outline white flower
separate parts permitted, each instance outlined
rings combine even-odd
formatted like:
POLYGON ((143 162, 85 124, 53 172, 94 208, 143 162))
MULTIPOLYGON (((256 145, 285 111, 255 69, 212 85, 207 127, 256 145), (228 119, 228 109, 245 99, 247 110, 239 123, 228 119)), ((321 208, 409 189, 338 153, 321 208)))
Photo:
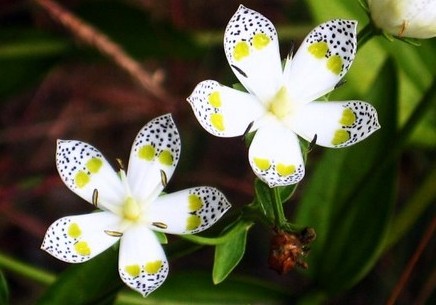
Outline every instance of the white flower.
POLYGON ((294 58, 288 56, 283 70, 281 64, 277 34, 273 24, 261 14, 241 5, 228 24, 224 36, 225 54, 232 69, 239 80, 249 92, 247 93, 224 86, 213 80, 207 80, 199 83, 188 99, 199 122, 206 130, 216 136, 231 137, 243 135, 251 123, 250 131, 257 131, 249 149, 249 161, 256 175, 271 187, 276 186, 294 184, 300 181, 304 175, 304 163, 297 135, 311 142, 316 136, 316 144, 328 147, 345 147, 364 139, 379 128, 376 111, 370 104, 358 101, 334 102, 318 102, 314 100, 333 90, 352 64, 356 50, 356 21, 333 20, 316 27, 305 39, 294 58))
POLYGON ((119 273, 122 280, 129 286, 145 296, 160 286, 168 275, 168 262, 157 236, 159 232, 175 234, 190 234, 202 231, 210 227, 229 209, 230 205, 222 193, 212 187, 196 187, 169 194, 160 195, 167 181, 173 173, 179 158, 181 145, 179 135, 171 116, 167 114, 151 121, 140 130, 132 146, 127 174, 123 169, 117 174, 99 151, 90 145, 79 141, 58 140, 56 158, 57 167, 62 180, 73 192, 102 210, 101 212, 61 218, 50 226, 40 247, 62 261, 73 263, 84 262, 96 256, 120 240, 119 253, 119 273))
POLYGON ((436 36, 436 0, 368 0, 368 5, 372 19, 376 26, 388 33, 399 37, 422 38, 430 38, 436 36))

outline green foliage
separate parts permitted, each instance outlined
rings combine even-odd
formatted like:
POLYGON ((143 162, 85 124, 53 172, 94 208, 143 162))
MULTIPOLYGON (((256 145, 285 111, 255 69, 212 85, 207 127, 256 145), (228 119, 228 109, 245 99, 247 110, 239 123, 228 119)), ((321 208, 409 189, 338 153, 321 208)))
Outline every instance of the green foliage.
POLYGON ((392 147, 396 134, 397 80, 391 76, 396 72, 392 62, 388 60, 368 94, 368 98, 378 110, 379 120, 382 128, 362 145, 358 145, 338 151, 331 150, 325 152, 304 191, 305 195, 299 203, 295 222, 315 227, 317 238, 309 256, 309 275, 324 289, 331 293, 337 293, 352 286, 366 274, 378 259, 390 221, 393 208, 395 185, 395 163, 384 164, 380 162, 388 147, 392 147))
POLYGON ((9 304, 9 290, 7 282, 3 272, 0 271, 0 305, 4 305, 9 304))
POLYGON ((118 253, 111 248, 107 250, 90 261, 85 263, 72 265, 58 277, 56 281, 49 287, 41 299, 39 300, 38 305, 53 305, 57 304, 82 305, 88 304, 91 305, 105 305, 112 304, 115 298, 117 293, 123 285, 119 277, 118 270, 118 253))
POLYGON ((247 235, 250 228, 253 224, 252 222, 244 221, 239 221, 226 232, 225 231, 226 237, 225 241, 216 245, 214 263, 213 271, 212 275, 213 279, 213 283, 217 284, 225 280, 230 273, 235 268, 242 258, 245 252, 247 235))
POLYGON ((233 305, 258 304, 285 304, 290 295, 287 291, 263 280, 255 280, 251 278, 237 277, 231 277, 219 285, 214 285, 211 281, 209 274, 192 271, 183 273, 174 274, 169 277, 161 287, 148 297, 144 299, 136 294, 130 293, 119 297, 115 303, 117 305, 194 305, 216 305, 229 304, 233 305))

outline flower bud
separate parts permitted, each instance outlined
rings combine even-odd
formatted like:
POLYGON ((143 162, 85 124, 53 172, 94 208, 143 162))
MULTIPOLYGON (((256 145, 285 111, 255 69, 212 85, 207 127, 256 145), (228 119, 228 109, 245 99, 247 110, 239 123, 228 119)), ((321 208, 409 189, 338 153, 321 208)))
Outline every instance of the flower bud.
POLYGON ((377 27, 388 33, 399 37, 422 38, 431 38, 436 36, 436 0, 368 0, 368 5, 372 20, 377 27))

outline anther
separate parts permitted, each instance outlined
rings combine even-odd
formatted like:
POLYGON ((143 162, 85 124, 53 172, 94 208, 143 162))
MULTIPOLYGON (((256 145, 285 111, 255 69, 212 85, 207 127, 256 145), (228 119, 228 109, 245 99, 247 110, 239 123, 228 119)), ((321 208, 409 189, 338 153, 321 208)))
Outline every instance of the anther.
POLYGON ((402 37, 402 36, 404 33, 406 29, 406 22, 405 19, 401 25, 400 32, 399 30, 398 37, 402 37))
POLYGON ((98 205, 98 190, 96 189, 93 190, 92 199, 92 203, 97 209, 98 205))
POLYGON ((250 122, 243 134, 242 136, 242 140, 244 140, 246 136, 249 132, 254 124, 254 121, 250 122))
POLYGON ((167 186, 168 182, 167 176, 165 172, 161 169, 160 171, 161 177, 161 182, 163 187, 165 188, 167 186))
POLYGON ((334 89, 336 89, 340 87, 346 83, 347 81, 345 79, 341 79, 334 87, 334 89))
POLYGON ((291 44, 290 49, 288 53, 287 58, 288 60, 292 59, 294 51, 295 43, 294 41, 291 41, 291 44))
POLYGON ((123 170, 124 172, 125 168, 123 162, 120 158, 116 158, 116 160, 120 169, 121 170, 123 170))
POLYGON ((113 237, 122 237, 123 235, 123 233, 117 231, 105 230, 104 229, 104 233, 105 233, 110 236, 113 237))
POLYGON ((158 228, 163 229, 167 229, 168 227, 165 223, 159 222, 153 222, 152 225, 158 228))
POLYGON ((242 75, 242 76, 247 77, 247 75, 243 70, 236 66, 231 64, 231 67, 235 69, 236 71, 242 75))
POLYGON ((316 143, 317 139, 317 134, 315 134, 312 140, 309 144, 308 148, 308 152, 310 152, 312 150, 316 143))

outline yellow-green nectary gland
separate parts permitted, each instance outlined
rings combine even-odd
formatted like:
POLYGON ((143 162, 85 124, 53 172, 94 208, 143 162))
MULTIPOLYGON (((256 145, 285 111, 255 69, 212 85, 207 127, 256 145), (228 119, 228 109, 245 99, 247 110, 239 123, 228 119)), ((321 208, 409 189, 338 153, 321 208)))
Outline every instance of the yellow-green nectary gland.
POLYGON ((97 173, 100 169, 103 164, 103 161, 99 158, 91 158, 91 159, 87 161, 86 166, 90 173, 97 173))
POLYGON ((171 166, 173 163, 173 157, 170 151, 168 150, 163 150, 159 155, 159 162, 164 165, 171 166))
POLYGON ((274 114, 277 118, 282 119, 288 115, 292 110, 292 104, 289 98, 286 87, 281 87, 273 98, 269 103, 269 111, 274 114))
POLYGON ((159 271, 162 266, 162 261, 160 260, 155 261, 146 263, 144 270, 149 274, 155 274, 159 271))
POLYGON ((269 160, 268 159, 260 158, 255 158, 253 159, 254 163, 259 170, 264 171, 269 169, 271 165, 269 160))
POLYGON ((191 193, 188 197, 188 202, 189 206, 188 207, 190 212, 196 211, 202 208, 203 204, 202 200, 201 199, 198 195, 192 194, 191 193))
POLYGON ((295 173, 296 169, 297 168, 293 165, 287 165, 280 163, 276 166, 277 173, 281 176, 288 176, 294 173, 295 173))
POLYGON ((248 56, 250 52, 248 43, 244 41, 241 41, 236 44, 233 51, 233 56, 236 61, 238 61, 248 56))
POLYGON ((80 255, 83 256, 87 256, 91 254, 91 251, 87 242, 83 241, 81 241, 74 244, 75 251, 80 255))
POLYGON ((209 104, 216 108, 222 107, 220 106, 222 105, 220 93, 221 92, 215 91, 211 93, 208 98, 209 102, 209 104))
POLYGON ((333 55, 335 56, 331 56, 327 61, 327 68, 333 73, 337 75, 339 75, 342 70, 342 60, 340 56, 338 55, 333 55))
POLYGON ((199 216, 195 215, 190 215, 187 219, 186 229, 190 231, 193 230, 197 229, 200 226, 201 222, 201 218, 199 216))
POLYGON ((259 50, 263 48, 269 44, 270 40, 270 39, 266 34, 262 33, 257 33, 259 34, 255 34, 253 38, 253 46, 257 49, 259 50))
POLYGON ((139 265, 137 264, 133 264, 135 265, 129 265, 124 268, 125 272, 129 274, 130 276, 135 277, 139 276, 141 269, 139 265))
POLYGON ((328 50, 328 44, 325 42, 314 42, 316 43, 312 43, 308 48, 308 51, 315 57, 319 59, 324 58, 328 50))
POLYGON ((339 122, 342 125, 346 126, 350 126, 356 121, 356 117, 354 113, 351 109, 347 108, 345 108, 342 114, 342 116, 339 122))
POLYGON ((74 180, 75 185, 79 188, 83 188, 84 187, 89 183, 90 179, 89 175, 83 171, 80 171, 76 173, 74 180))
POLYGON ((219 131, 224 131, 225 129, 224 122, 222 114, 214 113, 210 115, 210 121, 214 128, 219 131))
POLYGON ((149 161, 153 160, 153 159, 155 155, 155 149, 152 145, 148 144, 143 146, 139 149, 138 154, 139 158, 149 161))
POLYGON ((135 221, 138 220, 141 210, 140 212, 140 207, 136 200, 131 197, 129 197, 124 201, 123 208, 123 214, 124 218, 131 221, 135 221))
POLYGON ((350 137, 350 135, 348 131, 344 130, 337 130, 335 133, 333 138, 331 142, 334 145, 339 145, 344 143, 348 141, 350 137))
POLYGON ((78 224, 76 223, 71 223, 68 228, 67 233, 71 238, 77 238, 81 236, 82 232, 78 224))

